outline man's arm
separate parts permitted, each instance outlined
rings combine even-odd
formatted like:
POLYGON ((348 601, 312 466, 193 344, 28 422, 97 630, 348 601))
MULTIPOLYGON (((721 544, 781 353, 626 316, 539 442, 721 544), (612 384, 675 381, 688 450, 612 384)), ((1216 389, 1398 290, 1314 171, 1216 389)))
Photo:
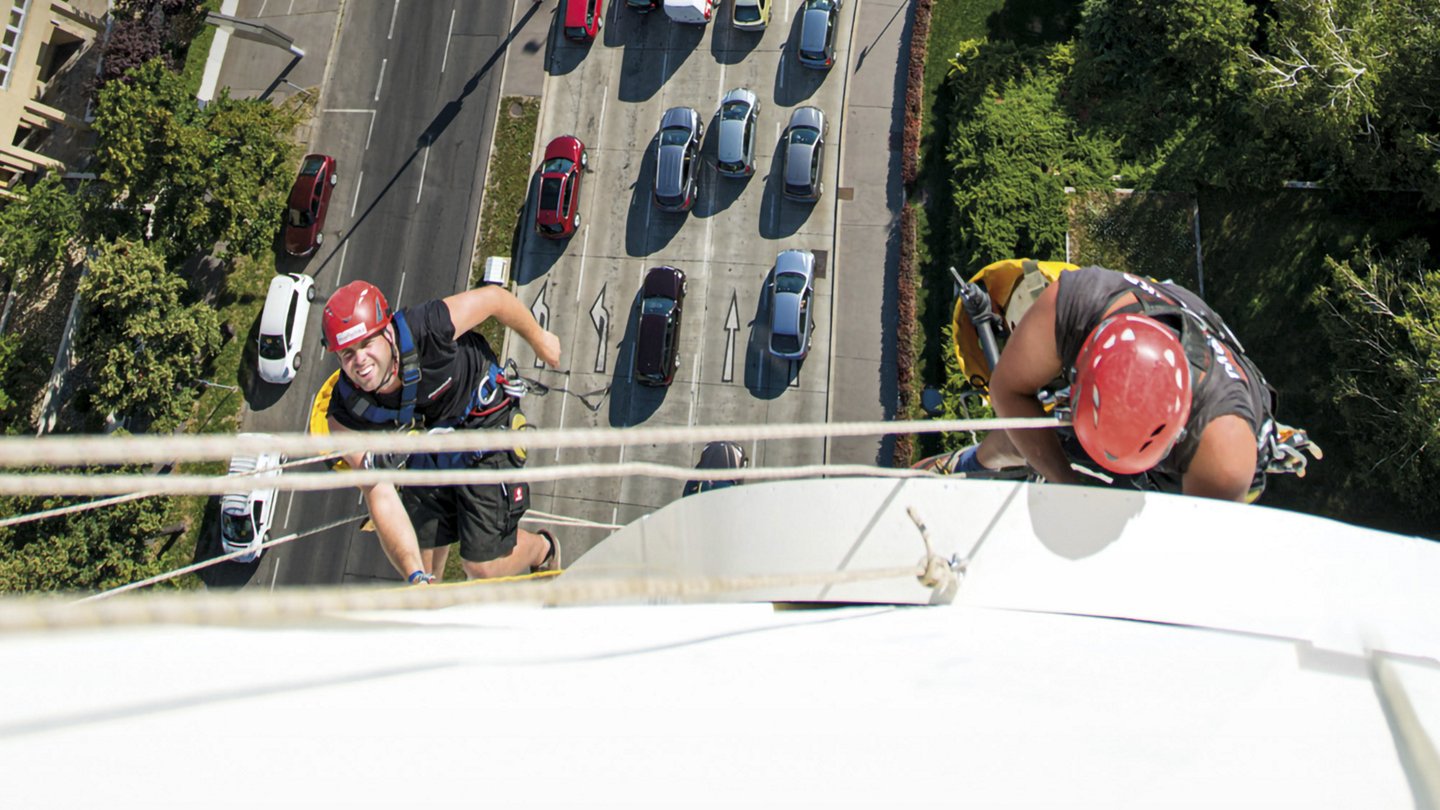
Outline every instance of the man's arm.
MULTIPOLYGON (((1062 368, 1055 341, 1056 301, 1059 283, 1052 283, 1043 292, 1018 325, 1003 350, 990 381, 991 402, 997 416, 1005 418, 1044 417, 1044 409, 1036 395, 1047 384, 1059 376, 1062 368)), ((1052 429, 1020 429, 1006 432, 1009 439, 1029 464, 1048 481, 1058 483, 1074 483, 1080 479, 1070 466, 1052 429)))
POLYGON ((1253 427, 1241 417, 1233 414, 1215 418, 1206 425, 1198 447, 1182 479, 1182 492, 1187 495, 1245 502, 1253 480, 1257 464, 1257 445, 1253 427))
POLYGON ((560 345, 557 337, 540 326, 531 313, 517 297, 500 287, 493 285, 486 285, 455 294, 444 299, 454 325, 456 338, 492 317, 508 328, 513 330, 530 345, 540 359, 552 367, 558 367, 560 360, 560 345))
MULTIPOLYGON (((415 571, 424 569, 414 528, 393 484, 383 483, 361 487, 372 520, 387 558, 403 577, 415 571)), ((365 453, 355 453, 344 456, 343 460, 354 470, 365 469, 365 453)), ((331 416, 328 421, 331 434, 349 430, 331 416)))

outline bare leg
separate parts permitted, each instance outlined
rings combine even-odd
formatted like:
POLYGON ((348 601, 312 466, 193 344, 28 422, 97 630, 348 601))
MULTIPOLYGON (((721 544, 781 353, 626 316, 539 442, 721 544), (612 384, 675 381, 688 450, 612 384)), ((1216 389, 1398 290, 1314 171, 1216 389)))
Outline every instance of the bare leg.
POLYGON ((988 433, 979 445, 976 451, 976 458, 982 465, 992 470, 1025 465, 1027 461, 1011 441, 1006 431, 996 430, 988 433))
POLYGON ((438 583, 442 578, 450 547, 449 545, 421 550, 421 555, 426 571, 434 576, 438 583))
POLYGON ((494 578, 525 573, 529 573, 532 567, 540 565, 549 553, 549 543, 543 536, 521 529, 517 531, 516 545, 507 556, 483 562, 462 561, 462 566, 468 579, 494 578))

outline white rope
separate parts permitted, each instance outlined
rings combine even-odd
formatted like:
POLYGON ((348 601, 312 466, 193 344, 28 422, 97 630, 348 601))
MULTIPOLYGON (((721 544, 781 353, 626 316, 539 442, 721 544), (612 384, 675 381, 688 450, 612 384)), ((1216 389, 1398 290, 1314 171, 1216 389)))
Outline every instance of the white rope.
POLYGON ((65 466, 227 459, 236 454, 276 449, 292 456, 344 455, 359 452, 410 453, 505 450, 523 447, 531 450, 698 443, 718 440, 751 441, 985 430, 1047 429, 1069 424, 1050 418, 984 419, 667 427, 506 430, 463 430, 437 434, 384 431, 345 431, 326 436, 279 434, 267 436, 221 434, 170 436, 92 436, 0 437, 0 467, 65 466))
MULTIPOLYGON (((235 559, 253 552, 248 548, 208 559, 198 563, 108 590, 78 600, 70 604, 80 604, 109 598, 122 593, 156 584, 209 567, 235 559)), ((363 519, 366 515, 358 515, 343 519, 309 530, 266 541, 258 546, 260 551, 363 519)))
POLYGON ((64 601, 55 597, 28 597, 0 600, 0 633, 152 624, 253 625, 261 622, 296 623, 355 611, 432 610, 459 605, 498 604, 585 605, 665 599, 686 600, 744 591, 834 585, 920 576, 924 566, 914 566, 814 573, 717 577, 687 577, 592 579, 559 579, 496 583, 483 580, 437 586, 372 588, 358 587, 266 591, 150 593, 119 598, 64 601))
POLYGON ((575 517, 555 514, 536 510, 532 508, 520 519, 520 523, 530 523, 581 528, 590 528, 616 530, 623 528, 625 524, 603 523, 575 517))

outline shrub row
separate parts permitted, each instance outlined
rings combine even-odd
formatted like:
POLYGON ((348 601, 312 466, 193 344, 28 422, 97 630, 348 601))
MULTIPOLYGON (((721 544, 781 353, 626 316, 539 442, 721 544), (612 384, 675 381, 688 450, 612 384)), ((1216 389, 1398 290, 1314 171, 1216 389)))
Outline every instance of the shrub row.
POLYGON ((931 21, 932 0, 915 0, 910 41, 905 104, 905 121, 903 133, 902 172, 903 182, 907 188, 913 187, 918 175, 918 162, 921 126, 924 104, 924 75, 931 21))
MULTIPOLYGON (((918 367, 916 331, 919 324, 917 305, 918 262, 916 253, 917 239, 916 213, 913 206, 907 202, 902 208, 900 219, 900 256, 897 283, 898 305, 898 317, 896 357, 898 402, 897 419, 912 419, 915 400, 916 372, 918 367)), ((900 467, 910 466, 914 453, 915 437, 912 433, 896 436, 893 454, 893 466, 900 467)))

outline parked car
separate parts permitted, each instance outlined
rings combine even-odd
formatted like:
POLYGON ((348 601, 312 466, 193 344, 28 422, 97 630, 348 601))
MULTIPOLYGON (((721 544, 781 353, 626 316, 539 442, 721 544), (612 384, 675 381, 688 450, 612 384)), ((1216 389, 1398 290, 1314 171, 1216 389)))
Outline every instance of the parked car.
POLYGON ((704 128, 696 109, 685 107, 668 109, 663 115, 657 144, 654 204, 663 211, 684 212, 693 207, 698 191, 699 150, 704 128))
POLYGON ((810 348, 814 329, 812 306, 814 287, 814 256, 809 250, 788 250, 778 253, 772 286, 771 323, 769 350, 772 355, 780 359, 801 360, 805 358, 810 348))
POLYGON ((753 92, 745 88, 738 88, 728 92, 721 100, 718 116, 717 172, 730 177, 746 177, 754 173, 755 153, 760 102, 753 92))
POLYGON ((307 329, 309 304, 316 296, 313 277, 302 274, 285 273, 272 278, 261 315, 258 333, 258 370, 262 379, 270 383, 285 384, 293 379, 301 364, 301 348, 307 329))
POLYGON ((603 0, 561 0, 564 4, 564 35, 571 40, 581 42, 591 42, 602 28, 603 8, 603 0))
POLYGON ((794 109, 783 139, 784 159, 783 176, 784 194, 787 198, 798 201, 811 202, 817 201, 823 192, 824 139, 829 126, 820 108, 807 106, 794 109))
POLYGON ((685 24, 703 25, 708 24, 713 15, 714 9, 720 0, 664 0, 664 6, 667 16, 674 22, 685 24))
MULTIPOLYGON (((229 472, 231 476, 246 476, 236 480, 236 489, 222 496, 220 512, 220 536, 223 553, 246 552, 235 558, 235 562, 254 562, 261 554, 260 546, 267 539, 274 517, 277 495, 274 479, 281 473, 282 455, 275 451, 263 451, 255 455, 246 454, 236 455, 230 462, 229 472)), ((247 437, 270 438, 264 434, 240 434, 247 437)))
MULTIPOLYGON (((727 441, 714 441, 706 445, 701 454, 697 469, 713 470, 718 469, 739 469, 748 467, 748 459, 744 450, 738 443, 727 441)), ((729 480, 690 480, 683 486, 682 497, 717 489, 721 489, 742 484, 739 479, 729 480)))
POLYGON ((661 6, 662 0, 626 0, 626 6, 637 13, 646 14, 661 6))
POLYGON ((636 348, 635 370, 638 382, 651 386, 668 386, 673 380, 679 365, 678 342, 685 295, 688 285, 685 274, 674 267, 663 266, 650 269, 643 283, 636 348))
POLYGON ((735 0, 732 9, 732 25, 738 29, 754 31, 760 31, 765 29, 769 22, 771 9, 771 0, 735 0))
POLYGON ((802 66, 818 69, 829 69, 835 62, 835 42, 841 4, 840 0, 806 0, 802 6, 799 45, 796 52, 798 60, 802 66))
POLYGON ((333 188, 337 181, 336 160, 332 157, 320 154, 310 154, 305 157, 289 196, 283 235, 284 248, 288 254, 301 257, 311 255, 323 242, 323 229, 333 188))
POLYGON ((569 237, 579 228, 581 216, 578 210, 581 182, 588 163, 588 154, 584 144, 573 135, 563 135, 552 140, 546 148, 540 170, 536 208, 535 230, 540 236, 555 239, 569 237))

